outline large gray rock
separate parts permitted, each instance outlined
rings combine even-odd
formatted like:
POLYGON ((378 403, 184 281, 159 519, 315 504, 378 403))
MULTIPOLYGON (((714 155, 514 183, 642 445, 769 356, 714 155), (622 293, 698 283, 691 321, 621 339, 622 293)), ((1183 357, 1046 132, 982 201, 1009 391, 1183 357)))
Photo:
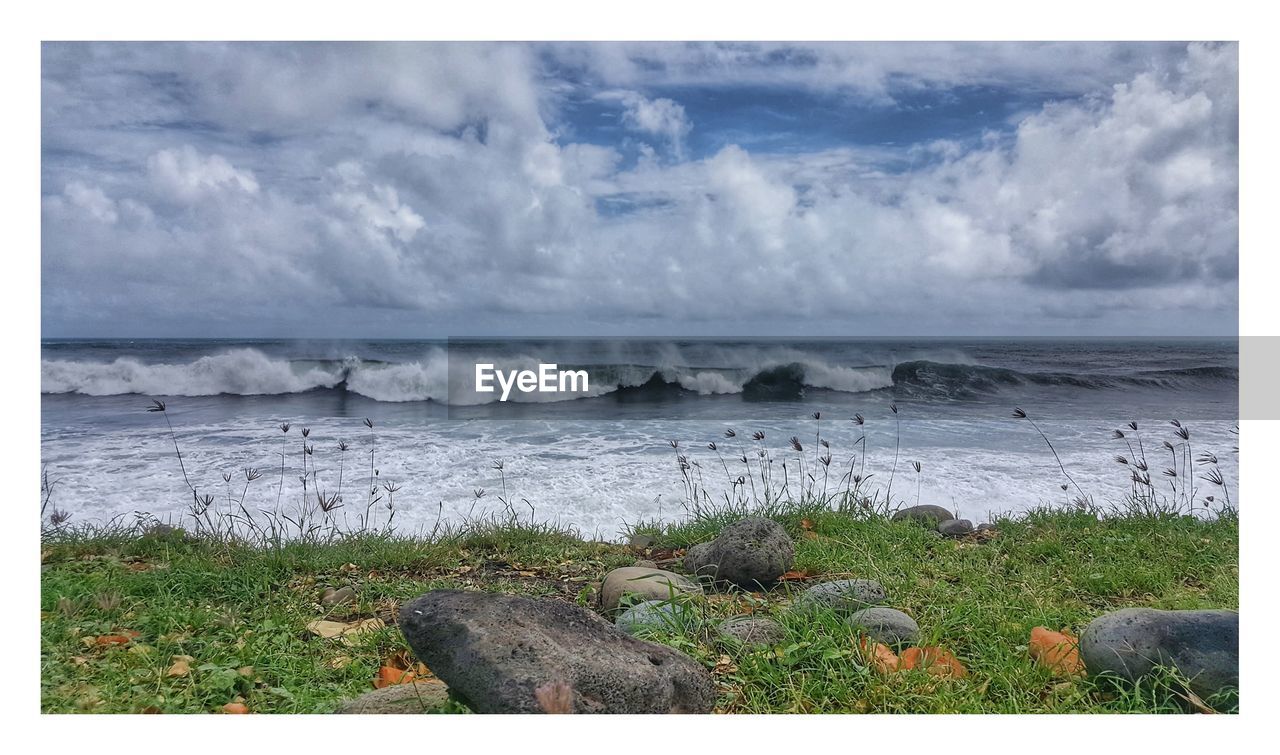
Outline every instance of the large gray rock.
POLYGON ((411 714, 429 711, 445 703, 448 698, 448 690, 445 684, 436 678, 393 685, 368 692, 353 699, 343 701, 336 712, 340 714, 411 714))
POLYGON ((1158 667, 1172 668, 1188 679, 1192 691, 1205 700, 1224 692, 1227 704, 1238 695, 1239 677, 1239 617, 1237 612, 1224 610, 1196 610, 1168 611, 1146 608, 1129 608, 1103 615, 1092 621, 1080 636, 1079 651, 1090 675, 1118 677, 1131 682, 1148 675, 1158 667))
POLYGON ((702 590, 701 586, 681 575, 655 568, 638 566, 616 568, 607 574, 600 588, 600 605, 605 612, 613 611, 622 606, 624 596, 630 595, 635 597, 634 602, 649 600, 668 600, 674 596, 685 594, 700 594, 702 590))
POLYGON ((958 538, 972 533, 974 529, 971 521, 966 519, 951 519, 937 524, 937 531, 943 535, 949 537, 958 538))
POLYGON ((913 618, 900 610, 879 606, 875 606, 857 611, 849 616, 847 623, 854 629, 876 641, 892 647, 914 644, 919 640, 919 626, 913 618))
POLYGON ((784 628, 774 620, 764 617, 743 616, 728 619, 721 623, 717 629, 718 634, 723 638, 747 645, 760 646, 768 646, 776 644, 782 641, 786 635, 784 628))
POLYGON ((752 590, 770 586, 791 567, 794 557, 794 544, 781 525, 769 519, 756 517, 744 519, 729 525, 711 542, 690 548, 686 554, 685 567, 693 573, 752 590))
POLYGON ((616 627, 629 634, 634 634, 647 630, 678 630, 694 619, 695 613, 691 607, 677 599, 676 601, 664 600, 650 600, 635 604, 620 612, 614 622, 616 627))
POLYGON ((892 521, 901 521, 908 520, 917 522, 933 528, 940 523, 955 519, 954 513, 942 507, 934 505, 918 505, 899 510, 892 517, 892 521))
POLYGON ((712 576, 714 569, 708 569, 709 560, 710 541, 690 546, 686 551, 683 565, 687 572, 700 576, 712 576))
POLYGON ((884 588, 875 580, 849 579, 824 582, 811 586, 797 598, 794 605, 797 609, 805 610, 830 609, 839 614, 847 615, 883 602, 887 596, 884 588))
POLYGON ((478 713, 541 713, 535 692, 546 685, 563 684, 570 688, 574 713, 706 713, 712 709, 716 695, 709 671, 691 658, 671 648, 633 638, 610 625, 595 614, 565 602, 488 593, 436 589, 402 606, 398 625, 416 656, 478 713))

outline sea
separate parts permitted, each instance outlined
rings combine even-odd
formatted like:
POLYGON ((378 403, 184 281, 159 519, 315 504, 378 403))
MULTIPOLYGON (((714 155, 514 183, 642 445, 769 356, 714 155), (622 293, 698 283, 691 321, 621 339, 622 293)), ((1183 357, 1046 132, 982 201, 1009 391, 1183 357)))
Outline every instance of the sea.
POLYGON ((71 514, 71 523, 126 521, 147 514, 179 525, 190 517, 191 486, 220 506, 266 510, 301 499, 305 464, 308 495, 342 496, 337 515, 357 517, 378 487, 377 516, 390 516, 399 533, 425 532, 485 515, 511 516, 577 528, 584 536, 614 540, 637 521, 680 521, 694 509, 690 491, 703 503, 744 497, 768 466, 774 488, 839 491, 856 473, 862 490, 903 505, 938 503, 976 522, 1041 506, 1071 506, 1083 494, 1100 508, 1121 503, 1133 487, 1134 463, 1143 457, 1156 489, 1206 511, 1229 500, 1238 507, 1238 342, 1234 339, 1120 338, 1090 339, 645 339, 298 340, 52 339, 41 342, 41 472, 51 485, 48 507, 71 514), (591 378, 584 391, 500 397, 458 389, 479 361, 513 369, 544 363, 585 370, 591 378), (1220 471, 1224 486, 1208 479, 1210 466, 1220 471))

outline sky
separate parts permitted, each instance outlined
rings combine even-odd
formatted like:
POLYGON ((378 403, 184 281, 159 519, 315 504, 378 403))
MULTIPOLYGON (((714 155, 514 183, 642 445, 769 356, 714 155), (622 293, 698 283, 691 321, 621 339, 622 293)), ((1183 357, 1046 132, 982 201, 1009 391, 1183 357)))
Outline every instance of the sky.
POLYGON ((1235 44, 1193 43, 357 43, 45 43, 42 48, 42 333, 44 337, 198 337, 415 338, 477 335, 840 336, 1234 335, 1238 330, 1238 50, 1235 44))

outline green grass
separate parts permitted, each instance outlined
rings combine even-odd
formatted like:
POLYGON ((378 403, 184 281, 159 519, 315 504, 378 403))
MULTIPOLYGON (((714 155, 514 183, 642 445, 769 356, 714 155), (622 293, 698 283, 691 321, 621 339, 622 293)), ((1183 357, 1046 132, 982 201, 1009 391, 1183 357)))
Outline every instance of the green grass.
MULTIPOLYGON (((214 712, 237 697, 258 713, 329 713, 340 700, 367 691, 382 661, 407 647, 391 623, 400 602, 442 586, 517 593, 590 604, 594 586, 608 570, 644 557, 622 545, 588 542, 554 529, 487 525, 432 542, 371 536, 330 545, 293 545, 271 550, 187 540, 179 534, 138 538, 112 534, 68 535, 44 543, 41 586, 42 708, 48 712, 214 712), (349 646, 308 633, 306 623, 323 617, 344 621, 379 616, 389 624, 349 646), (325 611, 315 602, 322 587, 348 584, 359 589, 358 603, 325 611), (100 648, 84 640, 126 629, 141 633, 130 645, 100 648), (166 674, 176 655, 192 656, 190 675, 166 674)), ((998 535, 988 540, 943 540, 915 525, 812 511, 775 514, 797 540, 796 568, 818 578, 871 577, 886 586, 890 605, 910 613, 921 625, 923 643, 946 647, 969 668, 969 678, 944 681, 916 671, 881 677, 862 667, 849 630, 831 615, 801 617, 786 611, 790 597, 806 583, 788 583, 767 593, 716 594, 701 602, 695 622, 649 636, 687 652, 714 672, 720 691, 719 710, 733 712, 1175 712, 1183 709, 1167 680, 1135 688, 1102 688, 1087 680, 1063 682, 1028 660, 1026 644, 1032 626, 1078 631, 1102 612, 1133 605, 1170 609, 1238 607, 1237 519, 1113 518, 1042 512, 998 523, 998 535), (789 633, 775 648, 755 649, 727 646, 715 637, 714 622, 750 609, 776 616, 789 633)), ((724 521, 709 520, 674 526, 638 528, 659 538, 651 556, 672 556, 671 550, 711 537, 724 521)), ((444 711, 465 710, 451 701, 444 711)))

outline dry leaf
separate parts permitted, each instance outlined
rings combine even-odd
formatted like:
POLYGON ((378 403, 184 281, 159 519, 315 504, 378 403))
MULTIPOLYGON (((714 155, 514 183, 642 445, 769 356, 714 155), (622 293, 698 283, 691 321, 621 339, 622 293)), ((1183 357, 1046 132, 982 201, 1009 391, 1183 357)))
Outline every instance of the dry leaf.
POLYGON ((380 689, 389 686, 407 683, 415 680, 416 676, 414 671, 387 666, 382 666, 379 670, 378 676, 374 679, 373 684, 375 688, 380 689))
POLYGON ((1032 629, 1028 649, 1033 660, 1056 674, 1068 676, 1084 673, 1085 667, 1079 656, 1077 638, 1065 632, 1056 632, 1045 627, 1039 626, 1032 629))
POLYGON ((934 676, 953 678, 965 678, 968 674, 967 669, 952 655, 944 649, 936 647, 911 647, 904 651, 900 657, 899 670, 909 670, 919 668, 934 676))
POLYGON ((335 669, 342 669, 349 665, 352 661, 351 657, 344 655, 340 655, 326 661, 325 664, 328 668, 335 669))
POLYGON ((179 677, 186 676, 191 672, 190 663, 195 660, 193 657, 184 655, 173 656, 173 663, 167 671, 165 676, 172 677, 179 677))
POLYGON ((712 672, 717 675, 721 675, 730 674, 735 672, 739 669, 733 662, 730 656, 721 654, 718 659, 712 672))
POLYGON ((810 578, 806 571, 800 570, 794 570, 786 572, 778 578, 778 581, 802 581, 810 578))
POLYGON ((870 668, 881 674, 889 674, 898 670, 900 661, 897 655, 887 646, 881 643, 873 642, 870 638, 864 637, 859 640, 859 648, 862 653, 864 661, 870 668))
POLYGON ((222 706, 222 712, 229 714, 248 714, 250 711, 248 707, 244 703, 238 702, 231 702, 222 706))
POLYGON ((385 623, 381 619, 371 618, 352 622, 341 622, 326 620, 316 620, 307 624, 307 628, 310 632, 327 639, 337 639, 347 645, 354 645, 353 637, 365 633, 379 630, 385 627, 385 623))
POLYGON ((1178 695, 1184 698, 1191 707, 1201 714, 1217 714, 1218 712, 1207 704, 1205 701, 1189 689, 1185 689, 1178 695))
POLYGON ((141 636, 140 632, 132 630, 120 630, 118 634, 105 635, 97 637, 95 644, 98 646, 105 646, 124 645, 129 643, 141 636))

